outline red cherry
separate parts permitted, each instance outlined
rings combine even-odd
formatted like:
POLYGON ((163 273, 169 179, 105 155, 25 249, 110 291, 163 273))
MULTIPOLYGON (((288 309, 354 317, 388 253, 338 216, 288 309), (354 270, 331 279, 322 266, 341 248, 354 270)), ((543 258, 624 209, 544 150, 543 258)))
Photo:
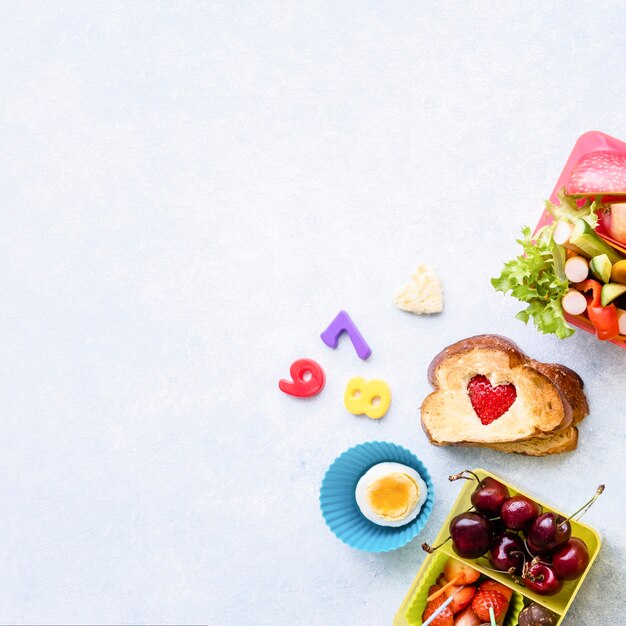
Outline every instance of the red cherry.
POLYGON ((478 484, 478 486, 471 496, 471 502, 476 510, 486 515, 494 517, 499 515, 500 510, 505 501, 511 496, 507 487, 492 477, 487 477, 478 484))
POLYGON ((492 538, 492 530, 488 519, 481 514, 469 512, 458 515, 451 521, 449 530, 453 541, 453 549, 459 556, 469 559, 475 559, 485 554, 489 548, 492 538))
POLYGON ((541 509, 539 505, 528 497, 519 494, 507 500, 502 506, 500 513, 502 519, 508 528, 512 530, 524 530, 541 514, 541 509))
POLYGON ((580 513, 582 515, 591 507, 604 490, 604 485, 600 485, 595 494, 590 500, 568 518, 565 518, 552 512, 548 512, 538 516, 532 523, 528 529, 526 536, 528 540, 535 548, 541 552, 549 552, 564 544, 570 539, 572 530, 570 520, 580 513))
POLYGON ((530 590, 540 595, 554 595, 561 590, 563 583, 557 576, 552 565, 534 561, 528 564, 523 573, 522 579, 526 587, 530 590))
POLYGON ((428 553, 432 553, 439 548, 445 543, 451 539, 455 553, 464 558, 469 559, 475 559, 485 554, 488 550, 493 537, 493 531, 489 519, 482 514, 471 512, 465 512, 454 517, 451 521, 449 527, 450 536, 443 542, 437 546, 433 547, 426 543, 422 544, 422 548, 428 553))
POLYGON ((527 537, 538 550, 545 552, 550 551, 557 547, 566 543, 571 536, 572 529, 569 520, 552 512, 548 512, 538 516, 531 524, 527 533, 527 537))
POLYGON ((526 539, 525 543, 529 553, 533 556, 539 556, 543 557, 547 556, 546 551, 540 549, 533 543, 531 539, 526 539))
POLYGON ((471 495, 471 502, 474 508, 479 512, 489 517, 495 517, 499 516, 502 505, 510 496, 508 488, 499 481, 494 478, 488 476, 481 480, 473 471, 465 470, 448 478, 452 481, 460 479, 471 480, 473 479, 465 474, 471 475, 477 481, 477 486, 471 495))
POLYGON ((493 568, 499 571, 507 572, 513 569, 517 574, 521 573, 526 554, 524 544, 520 537, 516 534, 511 532, 507 532, 496 537, 492 543, 490 550, 489 561, 493 568))
POLYGON ((567 580, 574 580, 580 577, 586 569, 590 560, 589 552, 587 546, 583 540, 574 537, 569 539, 566 543, 555 550, 552 556, 552 562, 555 573, 560 579, 567 580))
POLYGON ((542 555, 552 551, 563 545, 570 539, 572 530, 570 520, 580 514, 584 514, 594 503, 604 490, 604 485, 600 485, 592 498, 578 510, 567 518, 552 512, 543 513, 533 520, 526 532, 527 545, 530 552, 534 555, 542 555))

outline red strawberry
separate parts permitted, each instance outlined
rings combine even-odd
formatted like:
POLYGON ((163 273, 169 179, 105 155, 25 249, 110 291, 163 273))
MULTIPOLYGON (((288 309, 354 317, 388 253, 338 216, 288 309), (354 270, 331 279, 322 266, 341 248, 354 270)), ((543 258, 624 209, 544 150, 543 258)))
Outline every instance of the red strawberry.
MULTIPOLYGON (((443 598, 448 598, 454 594, 454 598, 450 606, 452 612, 456 614, 458 612, 462 610, 471 602, 476 590, 474 586, 467 586, 463 589, 459 591, 461 585, 454 585, 446 587, 443 598)), ((442 573, 437 579, 437 584, 442 587, 447 584, 444 573, 442 573)), ((429 597, 435 591, 429 591, 429 597)))
MULTIPOLYGON (((457 613, 461 611, 470 604, 476 592, 475 586, 466 586, 455 594, 450 607, 453 613, 457 613)), ((446 596, 452 595, 446 591, 446 596)), ((454 587, 455 592, 459 587, 454 587)))
POLYGON ((479 626, 483 623, 474 613, 471 608, 472 607, 467 607, 466 609, 455 616, 454 626, 479 626))
POLYGON ((483 425, 488 425, 502 416, 511 407, 515 400, 517 395, 515 386, 511 384, 498 385, 494 387, 486 376, 482 375, 476 375, 470 381, 467 387, 471 403, 473 408, 483 425))
POLYGON ((492 607, 496 621, 499 621, 505 614, 508 608, 508 602, 505 596, 498 591, 486 590, 480 591, 474 596, 471 606, 475 614, 484 622, 490 622, 489 608, 492 607))
MULTIPOLYGON (((426 607, 422 615, 422 621, 425 621, 447 600, 445 592, 438 597, 428 602, 426 607)), ((433 626, 453 626, 453 614, 451 609, 448 605, 436 619, 432 622, 433 626)), ((434 585, 429 588, 429 596, 442 588, 438 585, 434 585)))
POLYGON ((476 591, 475 586, 467 586, 462 589, 457 585, 453 585, 446 588, 444 592, 444 596, 446 599, 453 595, 454 597, 450 605, 451 610, 456 614, 458 612, 464 609, 471 601, 476 591))
MULTIPOLYGON (((448 605, 431 623, 432 626, 454 626, 454 617, 452 611, 448 605)), ((445 602, 445 595, 442 595, 441 597, 427 604, 427 606, 422 616, 422 621, 426 621, 444 602, 437 602, 442 598, 445 602)))
POLYGON ((487 580, 478 587, 479 591, 496 591, 502 594, 506 599, 509 603, 513 592, 513 590, 506 586, 495 581, 491 580, 487 580))

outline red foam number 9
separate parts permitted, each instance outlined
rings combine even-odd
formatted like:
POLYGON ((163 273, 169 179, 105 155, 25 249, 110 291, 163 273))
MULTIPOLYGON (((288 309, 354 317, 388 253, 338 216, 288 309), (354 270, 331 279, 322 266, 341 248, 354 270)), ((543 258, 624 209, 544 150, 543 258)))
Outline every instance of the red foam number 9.
POLYGON ((319 393, 323 388, 325 384, 325 375, 321 366, 313 360, 304 358, 294 361, 290 367, 290 373, 292 380, 281 379, 279 382, 279 387, 284 393, 298 397, 310 397, 319 393))

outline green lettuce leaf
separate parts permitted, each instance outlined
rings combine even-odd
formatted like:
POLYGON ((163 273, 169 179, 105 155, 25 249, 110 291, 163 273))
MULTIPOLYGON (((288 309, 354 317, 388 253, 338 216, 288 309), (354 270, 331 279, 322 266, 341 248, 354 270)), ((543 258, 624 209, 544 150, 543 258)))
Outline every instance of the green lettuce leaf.
POLYGON ((545 201, 545 207, 547 212, 554 217, 555 222, 559 220, 564 220, 573 223, 576 219, 581 218, 588 222, 591 228, 595 229, 598 223, 598 213, 605 208, 598 197, 591 202, 588 197, 583 205, 578 206, 577 198, 567 195, 563 188, 558 194, 559 204, 557 205, 548 200, 545 201))
POLYGON ((556 334, 560 339, 572 335, 575 331, 566 323, 560 301, 568 289, 568 281, 562 273, 562 251, 553 242, 551 236, 552 230, 549 226, 538 233, 533 241, 530 227, 525 227, 522 232, 522 238, 516 241, 523 247, 523 254, 505 264, 500 276, 491 280, 493 287, 498 291, 505 293, 509 292, 516 298, 529 305, 517 314, 516 318, 526 323, 532 319, 535 326, 541 333, 556 334))

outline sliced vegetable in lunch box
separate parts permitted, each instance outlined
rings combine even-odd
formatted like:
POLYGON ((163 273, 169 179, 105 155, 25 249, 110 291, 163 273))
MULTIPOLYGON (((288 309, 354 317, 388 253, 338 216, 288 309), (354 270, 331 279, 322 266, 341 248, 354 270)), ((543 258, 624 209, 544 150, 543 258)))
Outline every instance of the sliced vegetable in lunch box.
POLYGON ((595 333, 599 339, 611 341, 626 348, 626 144, 601 133, 590 132, 578 139, 534 233, 526 226, 519 241, 523 254, 505 264, 499 276, 492 279, 492 284, 497 291, 510 294, 528 305, 515 316, 526 324, 530 319, 541 333, 555 334, 560 338, 570 337, 574 332, 573 325, 595 333))

